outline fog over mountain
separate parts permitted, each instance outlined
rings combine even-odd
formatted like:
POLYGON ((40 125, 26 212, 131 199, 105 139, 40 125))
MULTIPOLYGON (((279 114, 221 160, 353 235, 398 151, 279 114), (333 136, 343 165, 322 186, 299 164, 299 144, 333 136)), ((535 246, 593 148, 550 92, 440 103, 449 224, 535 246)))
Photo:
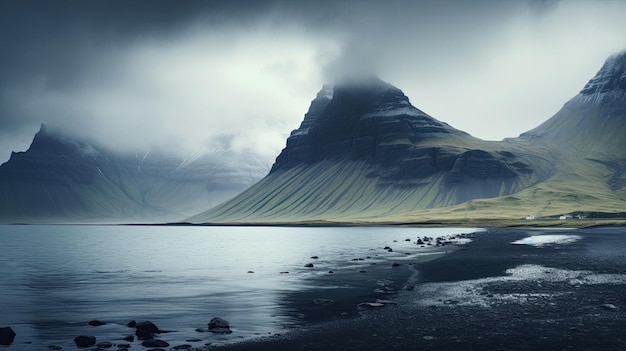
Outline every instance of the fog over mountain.
POLYGON ((277 0, 215 2, 211 1, 58 1, 6 0, 0 2, 0 36, 5 54, 0 57, 0 162, 7 161, 12 151, 25 151, 42 122, 61 127, 65 133, 89 137, 100 145, 119 150, 158 148, 178 155, 228 149, 244 156, 248 150, 262 155, 269 166, 291 131, 300 123, 301 113, 323 82, 333 82, 339 75, 376 72, 379 76, 400 87, 418 108, 478 138, 498 139, 515 136, 538 125, 561 107, 561 103, 577 93, 608 55, 624 47, 626 3, 619 1, 325 1, 310 2, 277 0))

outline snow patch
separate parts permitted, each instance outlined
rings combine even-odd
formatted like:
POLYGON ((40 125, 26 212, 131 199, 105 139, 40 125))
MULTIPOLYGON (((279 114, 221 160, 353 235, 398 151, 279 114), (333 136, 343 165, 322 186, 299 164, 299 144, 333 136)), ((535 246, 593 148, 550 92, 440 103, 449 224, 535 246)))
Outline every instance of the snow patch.
POLYGON ((512 244, 521 245, 529 245, 537 247, 542 247, 546 245, 553 244, 570 244, 577 241, 582 238, 578 235, 570 235, 554 234, 549 235, 536 235, 525 238, 512 242, 512 244))

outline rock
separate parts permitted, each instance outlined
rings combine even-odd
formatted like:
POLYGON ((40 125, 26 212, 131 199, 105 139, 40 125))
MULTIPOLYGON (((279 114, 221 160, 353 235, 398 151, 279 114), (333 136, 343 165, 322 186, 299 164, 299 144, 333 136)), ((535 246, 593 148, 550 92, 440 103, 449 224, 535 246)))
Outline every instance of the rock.
POLYGON ((78 336, 74 339, 74 343, 75 343, 77 347, 82 348, 90 347, 96 344, 96 337, 92 336, 87 336, 81 335, 83 336, 78 336))
POLYGON ((182 344, 184 345, 179 345, 172 348, 175 350, 182 350, 191 349, 192 347, 191 345, 187 344, 182 344))
POLYGON ((309 258, 313 259, 317 259, 320 257, 316 256, 312 256, 309 258))
POLYGON ((405 240, 406 242, 410 242, 412 240, 410 238, 406 238, 405 240))
POLYGON ((382 249, 385 250, 389 250, 392 249, 388 246, 386 246, 382 249))
POLYGON ((374 302, 362 302, 364 303, 359 303, 358 306, 360 308, 370 309, 375 308, 380 308, 385 307, 385 304, 374 302))
POLYGON ((129 344, 117 344, 115 345, 119 348, 130 348, 131 345, 129 344))
POLYGON ((331 299, 317 298, 319 299, 314 299, 313 302, 318 305, 323 305, 323 306, 331 304, 335 302, 335 301, 331 299))
POLYGON ((232 333, 231 328, 230 330, 229 322, 223 319, 218 317, 214 317, 208 324, 208 331, 214 333, 228 334, 232 333))
POLYGON ((11 327, 1 327, 0 330, 0 345, 8 345, 12 344, 15 338, 16 334, 12 329, 11 327))
POLYGON ((49 345, 47 348, 50 350, 62 350, 62 347, 57 345, 49 345))
POLYGON ((125 337, 122 340, 130 342, 133 342, 134 341, 134 337, 133 335, 129 335, 125 337))
POLYGON ((433 340, 436 339, 432 336, 423 336, 423 339, 426 340, 433 340))
POLYGON ((254 271, 248 271, 246 272, 250 274, 255 273, 254 271))
POLYGON ((303 267, 310 268, 314 267, 313 263, 309 263, 307 264, 303 267))
POLYGON ((395 262, 392 264, 392 267, 398 267, 401 265, 399 263, 395 262))
POLYGON ((188 339, 184 341, 188 342, 200 342, 203 340, 201 339, 188 339))
POLYGON ((389 300, 387 300, 377 299, 376 302, 377 303, 385 305, 397 305, 397 303, 393 301, 389 300))
POLYGON ((108 342, 102 342, 95 345, 99 348, 106 349, 106 348, 110 348, 114 345, 112 343, 108 342))
POLYGON ((289 272, 287 271, 284 271, 280 272, 280 274, 289 274, 289 272))
POLYGON ((106 324, 107 323, 97 320, 93 320, 88 322, 88 325, 93 326, 101 326, 106 324))
POLYGON ((393 249, 390 248, 386 251, 390 252, 393 252, 393 249))
POLYGON ((404 290, 411 291, 415 289, 415 286, 411 285, 406 285, 405 287, 404 285, 404 290))
POLYGON ((127 326, 133 328, 135 328, 137 324, 135 320, 131 320, 131 321, 127 323, 127 326))
POLYGON ((142 321, 144 322, 136 323, 135 328, 138 329, 144 330, 151 333, 155 334, 160 332, 159 328, 153 323, 149 321, 142 321))
POLYGON ((167 347, 170 345, 166 341, 155 339, 151 340, 146 340, 142 342, 142 346, 147 347, 156 347, 158 348, 163 347, 167 347))
POLYGON ((331 270, 332 271, 327 272, 330 274, 333 274, 335 272, 331 270))

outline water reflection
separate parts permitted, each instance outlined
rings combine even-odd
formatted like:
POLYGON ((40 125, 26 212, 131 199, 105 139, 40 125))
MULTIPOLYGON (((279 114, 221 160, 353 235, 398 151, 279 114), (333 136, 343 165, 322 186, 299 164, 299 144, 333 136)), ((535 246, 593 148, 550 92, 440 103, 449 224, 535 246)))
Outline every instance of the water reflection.
MULTIPOLYGON (((291 300, 310 296, 294 294, 316 287, 335 289, 355 288, 357 284, 349 279, 340 279, 342 270, 359 269, 361 262, 352 262, 353 258, 370 256, 367 265, 384 259, 378 256, 381 248, 397 240, 396 247, 412 246, 403 239, 426 235, 440 235, 460 232, 456 229, 366 228, 142 227, 118 226, 0 226, 0 235, 7 244, 0 260, 0 303, 4 307, 0 319, 0 326, 11 326, 19 334, 11 350, 28 350, 53 344, 73 348, 72 337, 83 334, 99 336, 99 340, 117 340, 133 332, 125 324, 130 320, 151 320, 161 328, 174 331, 166 336, 172 340, 201 339, 201 343, 267 334, 301 322, 291 300), (197 332, 196 328, 204 328, 214 315, 231 321, 233 336, 220 336, 197 332), (94 318, 108 323, 95 329, 86 324, 94 318), (313 256, 320 256, 315 262, 316 269, 304 268, 313 256), (336 280, 328 280, 326 276, 331 269, 337 270, 336 280)), ((401 250, 393 254, 401 258, 405 255, 401 250)))

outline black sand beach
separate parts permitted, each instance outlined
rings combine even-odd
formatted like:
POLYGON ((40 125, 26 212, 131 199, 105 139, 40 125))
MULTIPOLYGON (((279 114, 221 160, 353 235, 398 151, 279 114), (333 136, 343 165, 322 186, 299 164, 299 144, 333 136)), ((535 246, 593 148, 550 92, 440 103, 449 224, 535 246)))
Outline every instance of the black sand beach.
POLYGON ((418 271, 413 277, 415 290, 403 290, 387 297, 398 304, 372 310, 358 310, 357 303, 371 300, 377 296, 346 296, 337 291, 334 296, 340 303, 316 304, 312 300, 321 297, 311 291, 285 296, 285 301, 295 313, 301 313, 306 325, 285 335, 211 349, 230 350, 509 350, 624 350, 626 345, 626 227, 569 230, 489 229, 461 249, 427 262, 416 262, 413 266, 395 267, 405 274, 414 268, 418 271), (510 244, 531 235, 579 235, 579 240, 563 244, 548 244, 541 247, 510 244), (362 315, 358 318, 350 318, 357 312, 362 315))

